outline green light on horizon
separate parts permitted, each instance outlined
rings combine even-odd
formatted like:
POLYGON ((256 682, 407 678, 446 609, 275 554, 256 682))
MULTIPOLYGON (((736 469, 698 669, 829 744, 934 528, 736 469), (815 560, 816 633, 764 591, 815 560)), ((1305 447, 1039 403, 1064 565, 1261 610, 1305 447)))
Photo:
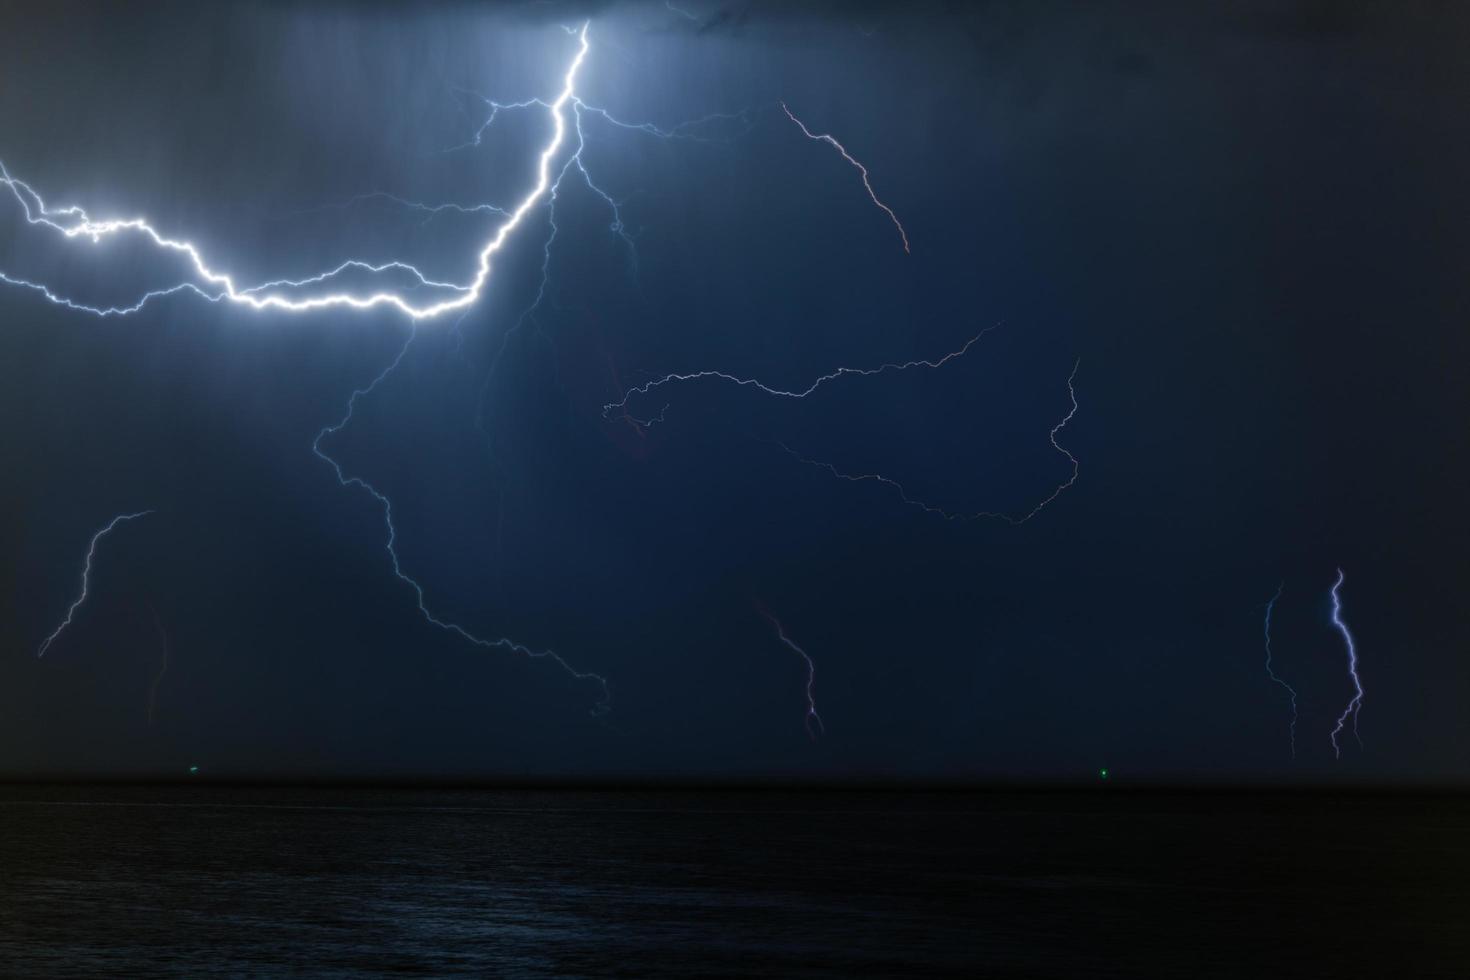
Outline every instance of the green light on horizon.
POLYGON ((1108 768, 1103 768, 1099 770, 1099 778, 1103 780, 1107 780, 1109 778, 1110 772, 1108 768))
POLYGON ((196 775, 199 771, 199 766, 195 765, 191 765, 188 770, 191 775, 196 775))

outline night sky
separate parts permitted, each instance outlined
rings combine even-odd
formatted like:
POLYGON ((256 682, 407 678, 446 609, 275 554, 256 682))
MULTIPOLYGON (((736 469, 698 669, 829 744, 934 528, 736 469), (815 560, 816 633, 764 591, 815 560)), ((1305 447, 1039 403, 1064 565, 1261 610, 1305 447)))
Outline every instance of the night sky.
MULTIPOLYGON (((489 104, 555 99, 588 20, 581 163, 605 200, 573 164, 496 252, 482 295, 462 311, 415 322, 393 308, 292 313, 210 302, 186 291, 104 319, 0 282, 0 773, 675 777, 1460 779, 1470 772, 1470 620, 1466 620, 1470 12, 1452 4, 10 4, 0 11, 0 162, 54 208, 80 204, 95 219, 144 217, 244 286, 327 271, 349 258, 412 263, 431 279, 467 283, 482 246, 533 184, 552 118, 544 105, 504 110, 479 135, 489 104), (399 561, 434 618, 486 639, 554 651, 610 700, 551 660, 473 644, 434 624, 394 572, 382 505, 312 449, 403 350, 398 366, 355 403, 352 420, 318 444, 354 478, 391 500, 399 561), (803 399, 714 379, 680 381, 603 412, 629 389, 671 374, 716 371, 800 391, 836 369, 938 359, 989 333, 942 367, 838 377, 803 399), (1354 693, 1328 591, 1342 569, 1342 618, 1353 632, 1365 694, 1335 759, 1329 732, 1354 693), (98 541, 89 592, 70 624, 38 658, 76 595, 89 540, 118 514, 151 511, 98 541), (880 480, 844 481, 820 465, 897 481, 908 498, 950 513, 1023 515, 1075 480, 1027 521, 957 520, 909 504, 880 480), (1265 671, 1265 603, 1282 587, 1272 615, 1273 668, 1298 693, 1297 757, 1290 750, 1291 697, 1265 671), (912 252, 841 154, 795 126, 780 104, 865 166, 912 252)), ((17 195, 0 195, 0 273, 42 283, 79 304, 130 303, 192 277, 179 257, 120 233, 97 244, 27 223, 17 195)), ((392 273, 337 285, 357 293, 409 287, 392 273)))

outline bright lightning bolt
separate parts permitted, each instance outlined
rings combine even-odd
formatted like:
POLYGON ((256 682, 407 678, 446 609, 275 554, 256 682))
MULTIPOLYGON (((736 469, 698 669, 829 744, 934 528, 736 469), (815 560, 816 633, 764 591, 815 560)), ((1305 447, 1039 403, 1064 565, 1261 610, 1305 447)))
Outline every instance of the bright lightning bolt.
POLYGON ((1265 606, 1264 625, 1265 668, 1270 680, 1283 687, 1290 694, 1291 712, 1291 720, 1289 729, 1291 757, 1296 758, 1295 734, 1298 718, 1297 693, 1293 687, 1274 672, 1271 639, 1271 623, 1273 610, 1284 589, 1284 582, 1265 606))
POLYGON ((152 509, 141 512, 120 514, 92 535, 86 555, 81 580, 81 590, 79 595, 70 605, 63 620, 50 635, 46 637, 38 649, 37 658, 44 656, 47 650, 71 623, 74 615, 87 598, 89 593, 90 576, 98 542, 116 528, 121 523, 141 518, 153 513, 152 509))
POLYGON ((473 305, 479 298, 491 274, 493 258, 535 205, 552 189, 552 162, 566 139, 565 106, 574 99, 575 78, 590 47, 585 23, 575 34, 579 40, 578 50, 565 74, 558 98, 545 104, 553 121, 554 135, 539 155, 536 185, 509 214, 479 252, 476 273, 467 285, 433 281, 411 264, 396 261, 377 264, 352 259, 322 274, 296 280, 277 280, 246 288, 238 287, 231 275, 211 269, 193 243, 166 237, 142 218, 95 221, 77 206, 51 210, 30 186, 14 178, 0 165, 0 181, 8 187, 22 207, 28 224, 48 227, 69 239, 82 238, 96 243, 122 232, 139 232, 160 249, 185 256, 199 281, 186 281, 164 289, 150 291, 131 306, 96 307, 69 300, 42 284, 0 271, 0 280, 36 290, 53 303, 101 316, 134 313, 153 299, 187 290, 213 302, 227 301, 255 309, 298 313, 337 307, 366 310, 384 306, 395 308, 414 320, 429 319, 473 305), (402 272, 415 279, 418 286, 451 292, 453 297, 418 306, 401 293, 381 290, 369 293, 329 292, 296 299, 282 292, 322 285, 351 269, 378 275, 388 272, 402 272))
POLYGON ((786 634, 784 627, 778 619, 757 602, 757 608, 760 613, 774 628, 780 641, 800 656, 807 666, 807 679, 805 689, 807 707, 804 722, 809 737, 814 741, 821 735, 825 735, 825 728, 821 718, 816 709, 813 690, 815 678, 815 664, 810 656, 786 634))
POLYGON ((385 545, 395 576, 410 587, 415 594, 418 610, 427 622, 478 647, 511 651, 527 657, 549 659, 578 681, 594 681, 599 687, 602 694, 592 710, 596 716, 610 710, 611 691, 607 679, 599 674, 577 670, 558 654, 549 650, 536 650, 507 638, 487 639, 475 635, 459 625, 436 616, 428 607, 423 586, 402 569, 396 546, 397 529, 394 523, 391 499, 360 477, 347 475, 338 462, 321 448, 321 440, 344 429, 352 420, 358 399, 369 395, 400 365, 418 332, 414 326, 392 362, 366 386, 355 390, 350 397, 345 414, 338 422, 322 427, 312 444, 313 453, 331 466, 340 486, 364 489, 382 507, 387 536, 385 545))
POLYGON ((1353 638, 1341 616, 1341 604, 1339 591, 1345 577, 1340 567, 1337 578, 1330 591, 1332 606, 1331 618, 1334 625, 1342 635, 1346 645, 1348 656, 1348 672, 1354 687, 1354 693, 1342 714, 1338 718, 1330 736, 1336 758, 1340 759, 1341 755, 1338 739, 1349 717, 1353 719, 1353 732, 1362 744, 1358 732, 1358 720, 1364 693, 1358 670, 1358 659, 1353 638))
MULTIPOLYGON (((455 149, 478 146, 502 109, 545 109, 554 132, 538 154, 535 185, 509 210, 495 205, 425 204, 378 191, 352 199, 343 207, 376 197, 425 214, 425 223, 446 212, 492 215, 500 220, 478 251, 474 275, 466 282, 439 281, 404 261, 373 262, 352 258, 316 275, 241 286, 231 273, 213 268, 191 241, 168 237, 143 218, 95 220, 79 206, 49 208, 38 192, 0 166, 0 180, 11 193, 31 227, 95 245, 112 238, 140 239, 161 253, 179 258, 191 273, 179 282, 146 292, 132 303, 97 306, 70 298, 48 284, 0 269, 0 281, 38 292, 49 302, 101 317, 132 315, 156 299, 187 292, 213 303, 227 302, 258 312, 304 313, 339 308, 362 311, 381 307, 395 309, 413 321, 413 328, 392 362, 365 387, 353 390, 340 421, 321 428, 311 446, 314 453, 330 465, 340 485, 361 488, 382 507, 387 534, 386 545, 395 576, 414 589, 419 611, 427 622, 478 647, 510 650, 529 657, 550 659, 575 679, 596 681, 602 692, 594 713, 606 711, 611 697, 607 680, 597 673, 577 671, 555 652, 535 650, 509 639, 484 639, 430 611, 422 585, 403 570, 396 547, 397 535, 391 499, 359 476, 348 476, 321 443, 350 424, 358 400, 374 391, 402 362, 416 334, 416 322, 470 309, 482 296, 493 270, 496 256, 542 201, 550 202, 550 235, 546 242, 540 289, 512 332, 532 316, 548 292, 552 244, 557 234, 555 206, 562 180, 574 166, 590 190, 602 198, 612 212, 610 231, 626 244, 636 264, 637 253, 622 218, 621 203, 595 183, 581 156, 586 143, 582 113, 595 115, 614 128, 639 131, 664 140, 723 141, 706 133, 714 123, 738 121, 750 129, 750 111, 714 114, 666 129, 646 123, 629 123, 581 100, 576 93, 576 77, 589 51, 588 25, 566 31, 579 42, 554 100, 535 98, 516 103, 485 101, 491 111, 470 141, 455 149), (375 287, 335 288, 348 274, 369 276, 375 287), (556 168, 572 129, 576 149, 556 168)), ((616 409, 633 424, 653 425, 664 415, 641 422, 627 413, 628 400, 665 384, 711 377, 780 397, 806 398, 826 383, 848 375, 869 376, 921 367, 936 369, 967 352, 988 330, 940 359, 887 363, 874 368, 839 367, 802 390, 784 390, 715 370, 670 376, 625 392, 621 401, 603 407, 606 416, 616 409)), ((814 133, 782 103, 783 111, 808 139, 828 143, 859 172, 870 199, 891 219, 909 253, 907 234, 893 210, 875 195, 867 169, 832 135, 814 133)), ((120 515, 93 537, 83 574, 82 593, 37 653, 42 655, 66 627, 87 595, 89 575, 98 540, 120 523, 152 512, 120 515)), ((787 637, 779 621, 765 612, 782 641, 802 657, 808 666, 806 728, 813 739, 824 729, 812 695, 815 667, 809 655, 787 637)), ((987 514, 1022 524, 1077 480, 1077 461, 1055 438, 1078 408, 1073 392, 1072 411, 1051 432, 1052 445, 1073 463, 1072 477, 1023 517, 987 514)), ((945 512, 910 499, 898 484, 882 476, 848 476, 825 464, 816 463, 849 480, 875 479, 897 488, 905 502, 939 513, 945 512)), ((692 16, 669 3, 670 10, 692 16)))
MULTIPOLYGON (((589 189, 606 203, 613 217, 608 229, 625 243, 636 265, 636 247, 623 222, 620 202, 596 183, 581 158, 586 142, 582 112, 594 114, 611 126, 669 140, 722 141, 704 134, 708 125, 736 120, 750 128, 750 111, 713 114, 665 129, 646 123, 626 123, 605 110, 584 103, 575 93, 576 77, 590 48, 587 23, 566 31, 579 42, 556 99, 501 103, 481 97, 491 112, 463 148, 478 146, 502 110, 546 109, 554 126, 552 136, 539 153, 536 184, 512 210, 489 204, 426 204, 377 190, 333 207, 346 208, 375 198, 425 214, 425 223, 446 212, 503 218, 479 252, 475 275, 467 284, 433 280, 410 263, 399 261, 376 263, 352 258, 322 273, 298 279, 279 279, 241 288, 231 274, 211 268, 195 244, 166 236, 143 218, 95 220, 78 206, 51 208, 30 185, 14 177, 0 163, 0 180, 19 203, 27 224, 95 244, 125 233, 140 236, 160 251, 184 257, 194 273, 190 279, 145 293, 133 304, 103 306, 74 301, 48 285, 0 270, 0 281, 35 290, 50 302, 101 317, 134 314, 153 300, 187 291, 213 303, 230 302, 255 310, 300 313, 339 307, 358 311, 391 306, 415 322, 470 308, 480 298, 491 273, 494 257, 540 201, 549 199, 551 232, 545 244, 541 283, 534 300, 505 338, 518 330, 540 305, 548 293, 552 245, 557 234, 555 205, 562 180, 574 167, 589 189), (318 290, 348 272, 407 277, 413 290, 426 289, 452 295, 434 302, 415 302, 405 293, 386 289, 367 293, 318 290), (568 140, 568 128, 575 132, 576 148, 558 169, 552 166, 568 140)), ((551 659, 576 680, 596 681, 602 692, 593 713, 606 712, 610 702, 609 682, 599 674, 576 670, 555 652, 535 650, 509 639, 484 639, 430 611, 421 584, 403 570, 396 547, 397 534, 391 499, 360 477, 346 475, 339 463, 323 450, 322 441, 350 424, 358 399, 369 394, 400 365, 416 333, 412 330, 396 357, 368 386, 353 391, 341 420, 321 428, 312 444, 313 453, 330 465, 340 485, 361 488, 382 506, 387 533, 386 545, 395 575, 414 590, 419 611, 428 622, 479 647, 511 650, 528 657, 551 659)), ((70 620, 70 610, 66 622, 42 645, 42 654, 70 620)), ((123 515, 119 521, 142 515, 123 515)))
POLYGON ((904 228, 893 210, 878 198, 871 184, 868 171, 865 166, 849 154, 845 147, 834 137, 829 134, 815 134, 799 119, 791 111, 783 100, 781 107, 787 116, 800 128, 804 135, 813 140, 826 142, 837 150, 845 160, 859 171, 864 186, 872 202, 888 216, 900 234, 905 252, 910 253, 910 246, 904 228))

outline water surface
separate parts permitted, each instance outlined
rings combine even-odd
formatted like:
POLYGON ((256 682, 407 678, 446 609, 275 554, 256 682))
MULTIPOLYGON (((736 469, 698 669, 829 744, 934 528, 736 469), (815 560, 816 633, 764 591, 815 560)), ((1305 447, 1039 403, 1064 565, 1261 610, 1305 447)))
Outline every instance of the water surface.
POLYGON ((1405 975, 1470 976, 1470 799, 1446 795, 1007 792, 1003 793, 455 791, 186 786, 0 786, 0 975, 519 974, 677 976, 762 972, 810 975, 976 973, 989 976, 1356 976, 1390 961, 1405 975))

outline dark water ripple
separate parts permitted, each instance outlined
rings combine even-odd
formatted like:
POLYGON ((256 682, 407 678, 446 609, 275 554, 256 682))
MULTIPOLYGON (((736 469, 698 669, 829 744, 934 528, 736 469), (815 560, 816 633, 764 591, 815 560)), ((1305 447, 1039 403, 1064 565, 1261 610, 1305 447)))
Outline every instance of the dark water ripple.
POLYGON ((1391 962, 1402 975, 1470 977, 1470 799, 1449 795, 669 792, 573 792, 226 788, 0 786, 0 975, 88 975, 747 975, 1218 976, 1357 976, 1391 962))

